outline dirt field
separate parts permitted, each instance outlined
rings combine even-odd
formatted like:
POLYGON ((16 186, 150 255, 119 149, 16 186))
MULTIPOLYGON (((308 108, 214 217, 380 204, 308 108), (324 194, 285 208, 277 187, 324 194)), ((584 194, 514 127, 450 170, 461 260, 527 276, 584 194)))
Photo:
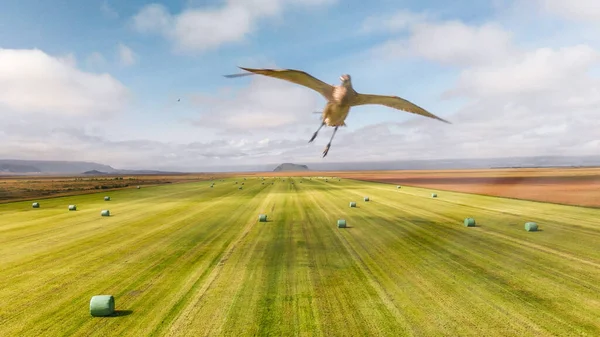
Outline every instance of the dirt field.
POLYGON ((590 207, 600 207, 600 168, 553 169, 511 169, 420 171, 395 171, 335 172, 328 172, 327 175, 343 177, 361 180, 430 188, 478 194, 547 202, 590 207))

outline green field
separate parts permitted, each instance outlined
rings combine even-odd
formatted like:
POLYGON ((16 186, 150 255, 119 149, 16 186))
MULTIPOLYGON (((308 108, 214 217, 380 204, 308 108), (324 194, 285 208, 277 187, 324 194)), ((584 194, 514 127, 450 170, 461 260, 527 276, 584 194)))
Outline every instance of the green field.
POLYGON ((348 180, 336 181, 267 178, 265 186, 255 177, 244 181, 241 191, 231 178, 209 189, 210 182, 186 183, 40 200, 40 209, 33 209, 30 201, 0 204, 0 336, 247 336, 600 336, 600 210, 448 192, 348 180), (89 298, 101 294, 115 295, 117 313, 115 317, 90 317, 89 298), (524 222, 538 222, 540 232, 525 232, 524 222), (464 217, 475 217, 478 226, 469 228, 463 226, 464 217), (336 220, 345 218, 349 228, 337 229, 336 220), (268 222, 257 222, 260 213, 268 214, 268 222), (111 217, 100 217, 101 209, 110 209, 111 217), (68 211, 68 204, 77 204, 77 211, 68 211), (349 208, 349 201, 357 201, 357 208, 349 208))

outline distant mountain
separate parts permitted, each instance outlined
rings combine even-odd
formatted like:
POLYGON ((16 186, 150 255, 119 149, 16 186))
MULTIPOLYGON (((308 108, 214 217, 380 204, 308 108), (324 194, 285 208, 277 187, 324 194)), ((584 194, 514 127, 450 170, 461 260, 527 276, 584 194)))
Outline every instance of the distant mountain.
POLYGON ((294 172, 301 171, 309 171, 309 168, 305 165, 301 165, 290 163, 283 163, 275 168, 273 171, 275 172, 286 171, 296 171, 294 172))
POLYGON ((52 161, 30 160, 14 160, 0 159, 0 166, 5 165, 17 165, 23 168, 18 173, 33 173, 56 174, 79 174, 88 171, 96 170, 101 172, 114 173, 116 170, 110 166, 91 162, 69 161, 52 161))
POLYGON ((15 174, 67 174, 71 175, 80 174, 90 175, 123 174, 180 174, 180 172, 172 172, 153 170, 126 170, 116 169, 108 165, 91 162, 67 161, 49 161, 27 160, 14 160, 0 159, 0 174, 4 173, 15 174))
POLYGON ((41 172, 41 169, 38 168, 31 165, 5 163, 4 162, 3 164, 0 160, 0 173, 4 172, 11 173, 20 173, 41 172))
POLYGON ((103 175, 108 173, 104 172, 101 172, 97 170, 90 170, 92 171, 87 171, 82 173, 82 174, 89 175, 103 175))

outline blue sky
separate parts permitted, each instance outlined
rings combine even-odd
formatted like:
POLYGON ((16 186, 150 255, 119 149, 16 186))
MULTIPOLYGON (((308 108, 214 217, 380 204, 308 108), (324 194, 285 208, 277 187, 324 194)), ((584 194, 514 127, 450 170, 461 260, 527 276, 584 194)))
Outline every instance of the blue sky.
POLYGON ((123 168, 149 168, 195 170, 214 165, 296 162, 495 157, 507 155, 600 154, 598 111, 600 104, 600 25, 600 12, 592 0, 532 0, 448 1, 268 0, 193 0, 164 2, 99 0, 81 1, 0 0, 0 131, 0 158, 79 160, 96 161, 123 168), (330 84, 337 84, 339 75, 349 73, 358 92, 399 95, 448 120, 452 125, 379 106, 354 107, 347 121, 348 127, 339 130, 327 158, 320 155, 333 130, 324 128, 314 144, 306 143, 319 124, 318 116, 309 112, 321 109, 325 101, 314 91, 278 80, 261 77, 226 79, 222 75, 238 72, 236 66, 302 69, 330 84))

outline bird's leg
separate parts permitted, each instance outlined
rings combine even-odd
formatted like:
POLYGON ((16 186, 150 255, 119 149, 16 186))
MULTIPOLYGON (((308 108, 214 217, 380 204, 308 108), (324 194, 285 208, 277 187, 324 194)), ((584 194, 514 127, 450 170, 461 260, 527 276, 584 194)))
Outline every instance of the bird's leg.
POLYGON ((312 137, 309 141, 309 143, 313 141, 316 137, 319 131, 325 124, 325 122, 323 121, 320 126, 315 132, 312 137))
POLYGON ((339 126, 336 126, 334 129, 333 133, 328 144, 323 152, 323 157, 325 157, 330 149, 331 143, 336 133, 339 126))

